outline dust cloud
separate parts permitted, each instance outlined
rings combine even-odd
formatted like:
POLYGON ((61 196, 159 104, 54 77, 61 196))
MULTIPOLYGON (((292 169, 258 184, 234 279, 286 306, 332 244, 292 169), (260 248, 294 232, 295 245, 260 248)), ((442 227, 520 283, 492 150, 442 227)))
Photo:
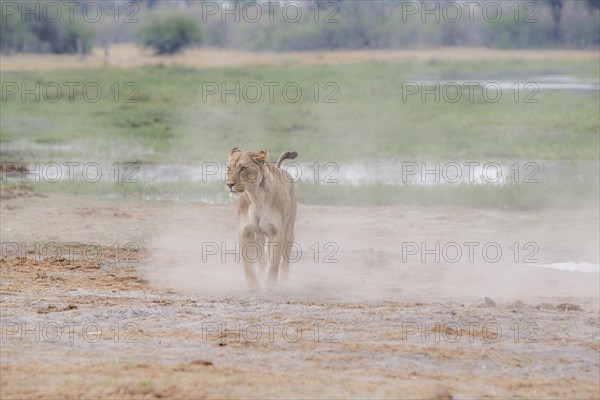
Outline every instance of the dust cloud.
POLYGON ((526 217, 515 218, 511 212, 447 209, 411 209, 407 207, 359 208, 300 206, 289 280, 272 291, 255 293, 247 290, 237 244, 236 206, 232 204, 224 206, 200 206, 190 215, 182 215, 161 220, 163 227, 149 242, 150 258, 139 267, 152 283, 189 295, 212 296, 255 297, 303 301, 351 303, 368 301, 433 302, 482 302, 486 296, 502 302, 526 301, 535 304, 553 298, 576 298, 597 309, 599 288, 598 274, 593 272, 563 271, 551 268, 556 262, 585 262, 597 265, 598 219, 586 217, 574 218, 570 213, 535 212, 526 217), (555 235, 568 220, 574 234, 557 240, 555 235))

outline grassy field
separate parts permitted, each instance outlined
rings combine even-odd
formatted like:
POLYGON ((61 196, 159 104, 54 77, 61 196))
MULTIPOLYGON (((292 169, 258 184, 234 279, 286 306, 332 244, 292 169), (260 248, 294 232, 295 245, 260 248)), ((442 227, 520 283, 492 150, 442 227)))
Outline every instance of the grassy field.
MULTIPOLYGON (((484 99, 481 87, 474 87, 474 97, 469 99, 468 87, 462 86, 462 95, 457 102, 445 101, 443 90, 437 103, 431 93, 423 100, 420 92, 411 96, 404 96, 402 83, 441 80, 533 82, 542 75, 566 75, 599 81, 600 73, 597 60, 518 60, 514 60, 370 62, 338 65, 249 66, 217 69, 153 66, 127 68, 69 69, 38 72, 2 72, 3 93, 0 136, 2 162, 94 161, 103 162, 137 162, 141 164, 196 164, 203 161, 224 162, 229 148, 258 149, 267 146, 273 155, 290 148, 300 152, 303 163, 375 159, 428 160, 529 160, 598 160, 600 122, 598 116, 600 99, 597 91, 522 91, 517 101, 514 90, 503 88, 499 102, 484 99), (240 101, 236 102, 235 95, 206 95, 206 84, 233 89, 237 82, 240 86, 240 101), (302 95, 298 102, 286 101, 282 88, 290 82, 301 89, 302 95), (30 94, 22 101, 20 94, 8 95, 7 87, 38 88, 39 102, 30 94), (97 90, 90 88, 86 99, 81 89, 90 82, 101 88, 102 94, 97 102, 92 102, 97 90), (248 85, 247 97, 254 98, 260 88, 263 96, 255 103, 244 99, 243 85, 248 85), (68 96, 68 82, 76 82, 73 99, 68 96), (62 97, 56 102, 47 101, 54 99, 57 85, 62 89, 62 97), (275 85, 270 102, 269 83, 275 85)), ((393 187, 379 185, 359 187, 299 185, 300 201, 348 204, 349 192, 359 195, 351 204, 381 205, 405 202, 524 207, 544 203, 539 199, 565 192, 557 182, 543 182, 532 187, 393 187)), ((39 190, 145 195, 179 192, 214 193, 222 188, 211 184, 202 188, 187 184, 169 185, 65 185, 39 185, 39 190)), ((569 196, 598 196, 597 171, 591 171, 589 176, 570 183, 569 196)), ((449 88, 445 96, 455 98, 455 88, 449 88)), ((296 97, 296 89, 291 86, 286 95, 296 97)))

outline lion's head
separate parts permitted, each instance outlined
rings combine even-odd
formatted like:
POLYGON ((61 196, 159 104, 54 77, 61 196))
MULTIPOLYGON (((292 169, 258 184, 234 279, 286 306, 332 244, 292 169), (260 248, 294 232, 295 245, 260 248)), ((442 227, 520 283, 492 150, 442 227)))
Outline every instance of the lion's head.
POLYGON ((269 154, 266 149, 256 152, 249 151, 243 152, 238 148, 233 148, 229 155, 227 170, 226 184, 230 191, 236 193, 242 193, 248 188, 259 185, 262 180, 262 167, 265 163, 269 154))

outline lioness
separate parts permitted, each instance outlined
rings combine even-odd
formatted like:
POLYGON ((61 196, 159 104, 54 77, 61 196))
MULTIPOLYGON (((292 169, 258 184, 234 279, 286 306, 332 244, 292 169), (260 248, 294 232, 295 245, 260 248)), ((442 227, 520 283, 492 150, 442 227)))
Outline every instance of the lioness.
POLYGON ((267 162, 268 153, 266 149, 256 152, 248 151, 244 152, 234 147, 229 154, 226 184, 231 193, 241 193, 238 202, 238 232, 246 280, 251 289, 257 290, 259 286, 253 263, 256 259, 260 259, 259 276, 262 282, 264 278, 267 258, 269 263, 266 287, 273 287, 277 282, 280 265, 282 272, 282 280, 286 281, 289 271, 289 261, 294 235, 294 228, 297 208, 292 176, 280 168, 281 162, 287 159, 292 159, 297 156, 297 152, 284 152, 275 164, 267 162))

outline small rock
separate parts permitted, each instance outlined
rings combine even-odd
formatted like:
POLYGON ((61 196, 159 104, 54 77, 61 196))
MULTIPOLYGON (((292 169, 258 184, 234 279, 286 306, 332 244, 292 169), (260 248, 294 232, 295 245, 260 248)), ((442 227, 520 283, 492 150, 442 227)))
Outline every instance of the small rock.
POLYGON ((557 306, 560 310, 567 311, 583 311, 583 309, 579 306, 574 304, 568 303, 562 303, 557 306))
POLYGON ((478 305, 479 308, 492 308, 496 307, 496 304, 494 300, 488 297, 485 297, 484 299, 484 303, 478 305))
POLYGON ((211 361, 205 360, 195 360, 191 362, 190 365, 196 365, 209 366, 213 366, 213 364, 211 361))
POLYGON ((46 307, 37 309, 37 313, 40 314, 44 314, 52 312, 57 311, 57 307, 54 305, 51 304, 46 307))

